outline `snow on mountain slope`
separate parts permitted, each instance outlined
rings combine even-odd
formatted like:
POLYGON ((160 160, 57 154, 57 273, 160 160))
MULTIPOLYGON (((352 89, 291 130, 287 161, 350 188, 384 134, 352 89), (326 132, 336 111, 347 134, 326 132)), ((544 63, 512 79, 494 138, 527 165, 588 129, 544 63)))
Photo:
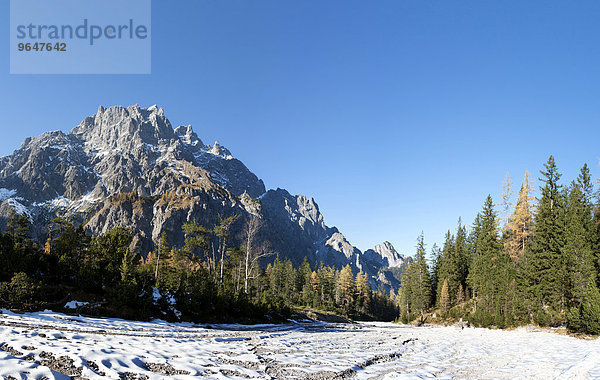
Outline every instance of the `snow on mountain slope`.
POLYGON ((321 262, 340 268, 348 264, 356 271, 362 269, 368 272, 374 284, 381 282, 388 287, 398 287, 379 272, 380 268, 396 265, 403 259, 388 242, 364 255, 335 228, 327 226, 315 200, 301 195, 292 195, 282 189, 265 191, 264 183, 227 149, 218 142, 206 146, 190 126, 172 127, 162 108, 155 106, 144 108, 136 106, 100 108, 95 115, 87 117, 68 133, 54 131, 26 139, 13 154, 0 158, 0 227, 4 226, 13 213, 25 214, 34 226, 34 237, 44 239, 48 236, 47 225, 55 216, 69 216, 76 224, 83 223, 91 234, 100 234, 115 226, 131 227, 136 233, 135 247, 143 254, 149 252, 162 232, 167 232, 171 245, 182 246, 184 237, 180 226, 194 219, 205 226, 217 224, 219 216, 242 215, 231 231, 234 239, 239 237, 244 220, 252 214, 265 219, 264 230, 260 235, 268 248, 299 265, 306 256, 314 267, 321 262))

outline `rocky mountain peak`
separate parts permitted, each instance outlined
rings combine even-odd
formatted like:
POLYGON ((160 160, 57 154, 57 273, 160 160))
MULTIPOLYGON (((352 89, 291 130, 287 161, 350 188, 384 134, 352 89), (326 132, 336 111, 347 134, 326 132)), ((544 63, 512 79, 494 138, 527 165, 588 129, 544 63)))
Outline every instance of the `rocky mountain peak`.
POLYGON ((313 198, 308 198, 303 195, 292 195, 285 189, 278 188, 277 190, 270 190, 261 197, 262 202, 269 205, 274 204, 279 212, 285 212, 285 219, 289 220, 298 226, 303 230, 315 241, 321 240, 330 234, 330 229, 325 225, 323 216, 320 212, 318 206, 313 198))
POLYGON ((227 159, 232 159, 233 157, 230 151, 224 147, 220 145, 219 141, 215 141, 214 145, 208 149, 208 153, 227 159))
POLYGON ((400 267, 406 262, 408 258, 398 253, 393 246, 389 241, 386 241, 381 244, 376 245, 373 250, 379 257, 381 262, 387 266, 392 267, 400 267))
POLYGON ((153 106, 146 109, 142 108, 137 104, 126 108, 121 106, 113 106, 108 108, 100 107, 96 115, 85 118, 80 125, 73 129, 70 133, 92 144, 97 148, 112 150, 117 149, 128 150, 133 149, 141 144, 147 144, 153 146, 168 142, 176 136, 169 121, 164 115, 163 110, 153 106))
POLYGON ((181 126, 177 127, 174 131, 175 135, 184 143, 188 145, 195 146, 204 146, 203 142, 199 139, 197 135, 193 130, 191 124, 186 126, 181 126))
POLYGON ((128 107, 114 106, 106 108, 101 105, 95 114, 87 117, 67 134, 59 130, 25 139, 21 147, 9 156, 0 157, 0 226, 4 225, 13 212, 27 215, 39 236, 46 237, 45 227, 54 216, 73 216, 95 235, 115 226, 128 226, 137 232, 136 238, 145 253, 152 248, 153 241, 163 232, 167 231, 174 246, 183 242, 181 224, 195 219, 207 227, 217 223, 220 215, 241 215, 238 225, 232 236, 240 236, 243 219, 252 215, 265 220, 261 238, 271 250, 289 258, 298 266, 306 256, 314 267, 321 262, 340 268, 350 264, 354 270, 365 270, 374 282, 381 267, 401 266, 405 259, 387 241, 362 254, 334 227, 327 227, 315 199, 301 195, 293 195, 284 189, 266 191, 262 181, 217 141, 212 146, 203 144, 190 124, 173 129, 163 110, 155 105, 147 108, 135 105, 128 107))
POLYGON ((344 235, 339 232, 334 232, 331 236, 326 242, 325 245, 331 247, 336 251, 342 253, 345 257, 345 258, 350 260, 355 257, 359 253, 357 249, 346 239, 344 235))

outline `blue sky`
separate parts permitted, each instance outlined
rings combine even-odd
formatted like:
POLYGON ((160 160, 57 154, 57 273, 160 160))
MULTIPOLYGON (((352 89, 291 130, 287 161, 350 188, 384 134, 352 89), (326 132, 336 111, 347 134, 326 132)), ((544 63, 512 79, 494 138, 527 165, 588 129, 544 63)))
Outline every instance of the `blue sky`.
MULTIPOLYGON (((327 224, 337 226, 351 242, 363 250, 388 239, 403 253, 413 254, 417 235, 424 230, 427 245, 442 241, 445 230, 455 227, 459 215, 469 224, 489 192, 498 201, 506 172, 518 183, 526 169, 536 177, 550 153, 555 156, 564 180, 572 180, 585 161, 590 165, 594 178, 598 178, 600 102, 600 1, 516 1, 272 1, 184 0, 152 2, 152 75, 9 75, 9 27, 3 28, 0 50, 0 109, 2 117, 1 155, 10 154, 26 137, 57 129, 68 131, 101 105, 161 105, 174 126, 191 124, 206 144, 219 140, 272 188, 280 187, 316 198, 327 224)), ((4 1, 3 24, 8 26, 8 1, 4 1)))

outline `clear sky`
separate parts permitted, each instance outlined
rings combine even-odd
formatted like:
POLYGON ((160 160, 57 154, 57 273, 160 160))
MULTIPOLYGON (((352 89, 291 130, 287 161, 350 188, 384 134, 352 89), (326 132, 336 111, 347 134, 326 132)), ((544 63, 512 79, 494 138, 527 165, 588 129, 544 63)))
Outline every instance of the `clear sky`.
POLYGON ((445 230, 455 227, 459 215, 470 224, 489 192, 498 202, 504 177, 508 171, 517 184, 527 169, 536 177, 549 155, 554 154, 564 180, 572 180, 585 161, 590 165, 594 179, 600 175, 600 1, 340 1, 154 0, 152 11, 152 75, 9 75, 9 2, 2 2, 0 53, 0 107, 1 123, 0 155, 10 154, 26 137, 57 129, 68 131, 101 105, 160 105, 174 126, 191 124, 206 144, 218 140, 272 188, 280 187, 316 198, 327 224, 337 226, 352 243, 364 250, 387 239, 402 253, 413 254, 417 235, 423 230, 427 245, 442 241, 445 230))

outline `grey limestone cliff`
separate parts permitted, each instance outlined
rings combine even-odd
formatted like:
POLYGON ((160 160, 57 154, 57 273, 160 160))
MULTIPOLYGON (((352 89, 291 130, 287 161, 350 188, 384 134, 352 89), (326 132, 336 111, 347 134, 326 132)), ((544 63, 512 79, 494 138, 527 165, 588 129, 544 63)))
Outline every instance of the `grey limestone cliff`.
POLYGON ((142 108, 136 105, 129 107, 100 107, 95 115, 87 117, 68 133, 59 131, 47 132, 37 137, 27 138, 13 154, 0 158, 0 226, 14 213, 25 214, 33 224, 35 237, 44 238, 49 219, 58 215, 70 217, 75 223, 83 223, 90 234, 100 234, 115 226, 131 227, 136 234, 136 246, 143 254, 151 249, 162 232, 167 232, 171 243, 176 246, 183 244, 182 224, 193 220, 210 227, 217 223, 220 216, 240 215, 233 228, 233 238, 239 238, 244 220, 253 215, 264 220, 260 235, 264 246, 299 265, 306 256, 314 267, 320 262, 339 267, 350 264, 355 271, 364 270, 371 276, 373 284, 380 283, 395 287, 393 283, 382 278, 382 269, 401 266, 406 260, 387 242, 363 253, 355 247, 334 227, 327 226, 315 200, 301 195, 293 195, 283 189, 266 191, 264 183, 227 149, 217 142, 206 146, 190 126, 172 127, 161 107, 142 108))

